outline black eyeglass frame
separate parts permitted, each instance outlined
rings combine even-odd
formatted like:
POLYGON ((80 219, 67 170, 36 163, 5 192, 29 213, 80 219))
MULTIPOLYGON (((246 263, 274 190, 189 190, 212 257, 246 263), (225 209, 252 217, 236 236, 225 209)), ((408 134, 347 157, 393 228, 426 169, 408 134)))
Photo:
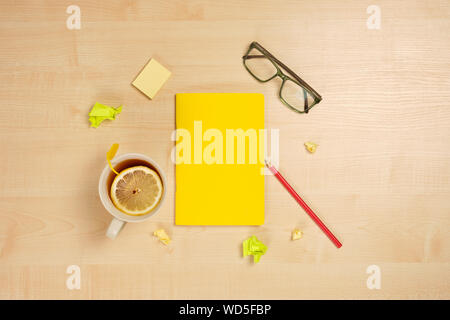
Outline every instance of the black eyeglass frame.
POLYGON ((268 82, 278 76, 282 79, 282 83, 280 87, 279 94, 279 99, 288 107, 294 111, 300 113, 308 113, 311 108, 315 105, 319 103, 322 99, 321 95, 317 92, 303 80, 294 72, 283 63, 275 57, 268 51, 258 43, 255 41, 251 43, 247 52, 243 57, 243 62, 244 66, 251 75, 258 81, 262 83, 268 82), (298 85, 303 89, 304 97, 304 107, 303 111, 298 109, 287 102, 282 96, 282 91, 286 80, 292 81, 298 85), (250 69, 246 64, 246 60, 255 58, 267 58, 275 67, 277 71, 273 76, 268 79, 264 80, 257 77, 250 69), (314 101, 309 107, 308 105, 307 92, 313 97, 314 101), (262 53, 262 55, 249 55, 252 49, 255 49, 262 53), (290 76, 286 75, 281 69, 281 68, 285 70, 290 76))

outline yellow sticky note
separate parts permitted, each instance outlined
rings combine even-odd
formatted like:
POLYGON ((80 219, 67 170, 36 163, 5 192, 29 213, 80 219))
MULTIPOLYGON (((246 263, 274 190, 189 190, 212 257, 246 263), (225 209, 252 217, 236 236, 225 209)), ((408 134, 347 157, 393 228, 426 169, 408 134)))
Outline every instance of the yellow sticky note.
POLYGON ((150 61, 144 68, 132 83, 133 85, 151 99, 153 99, 156 94, 168 79, 172 73, 154 59, 151 59, 150 61))
POLYGON ((166 245, 168 245, 169 244, 171 240, 167 234, 164 229, 159 229, 154 232, 154 236, 156 236, 160 241, 166 245))

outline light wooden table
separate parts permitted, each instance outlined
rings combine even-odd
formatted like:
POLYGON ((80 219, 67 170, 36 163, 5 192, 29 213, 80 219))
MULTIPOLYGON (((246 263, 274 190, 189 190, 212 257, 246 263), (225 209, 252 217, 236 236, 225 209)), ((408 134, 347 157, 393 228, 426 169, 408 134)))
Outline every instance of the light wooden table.
POLYGON ((450 103, 450 3, 446 1, 184 1, 72 1, 81 8, 81 30, 69 30, 66 25, 68 1, 1 1, 0 6, 0 145, 1 149, 0 228, 0 298, 115 299, 205 299, 402 298, 450 299, 450 103), (174 94, 180 92, 263 92, 266 97, 266 128, 280 128, 280 169, 342 241, 344 246, 338 251, 273 177, 266 177, 266 225, 259 227, 174 227, 174 166, 169 158, 173 143, 169 137, 174 129, 174 94), (97 192, 97 180, 105 162, 105 153, 113 142, 120 143, 119 153, 138 152, 151 156, 162 166, 168 177, 168 198, 159 214, 145 223, 128 225, 114 242, 103 235, 111 218, 102 207, 97 192), (253 80, 243 67, 241 57, 253 39, 259 42, 296 71, 325 98, 309 115, 298 115, 285 108, 276 98, 277 83, 262 85, 253 80), (151 56, 173 71, 172 77, 152 102, 129 84, 151 56), (88 113, 95 101, 125 108, 116 121, 103 123, 99 129, 89 128, 88 113), (241 241, 254 234, 270 247, 257 266, 241 256, 241 241), (68 290, 66 267, 77 264, 81 269, 81 290, 68 290), (381 30, 369 30, 366 25, 370 3, 381 8, 381 30), (369 265, 380 266, 382 288, 370 290, 366 284, 369 265), (150 235, 158 227, 166 228, 174 242, 167 248, 150 235), (308 154, 302 144, 310 139, 320 145, 315 155, 308 154), (296 226, 304 230, 304 239, 290 242, 290 233, 296 226))

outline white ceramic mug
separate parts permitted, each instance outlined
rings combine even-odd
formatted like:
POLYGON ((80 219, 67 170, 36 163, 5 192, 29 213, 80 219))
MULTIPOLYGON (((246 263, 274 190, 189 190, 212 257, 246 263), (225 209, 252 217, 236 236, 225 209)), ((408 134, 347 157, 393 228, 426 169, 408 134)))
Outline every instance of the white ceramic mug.
POLYGON ((111 162, 113 167, 122 162, 131 159, 142 160, 152 165, 156 170, 161 178, 163 187, 161 199, 157 205, 148 214, 137 216, 127 215, 115 207, 110 197, 110 191, 108 187, 108 179, 112 171, 107 164, 100 175, 99 184, 99 193, 101 201, 106 210, 113 216, 113 218, 106 232, 106 236, 112 239, 116 238, 119 233, 126 223, 127 222, 140 222, 146 220, 158 212, 165 198, 166 192, 166 179, 164 173, 157 163, 150 158, 142 154, 134 153, 128 153, 115 157, 111 162))

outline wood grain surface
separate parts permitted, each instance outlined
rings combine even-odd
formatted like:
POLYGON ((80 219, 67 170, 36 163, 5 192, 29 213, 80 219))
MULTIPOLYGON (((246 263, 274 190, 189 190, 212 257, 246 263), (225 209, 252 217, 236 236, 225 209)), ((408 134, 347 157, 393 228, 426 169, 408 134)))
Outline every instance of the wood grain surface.
POLYGON ((0 171, 2 175, 0 191, 0 299, 311 299, 450 298, 450 55, 450 1, 266 1, 185 1, 6 1, 0 1, 0 171), (174 227, 174 167, 169 156, 173 146, 170 136, 175 127, 174 94, 182 92, 262 92, 266 100, 266 127, 280 129, 280 170, 342 242, 344 246, 338 251, 273 177, 266 177, 266 223, 260 227, 174 227), (120 144, 119 153, 142 152, 158 162, 169 178, 166 203, 155 217, 141 224, 128 224, 114 242, 104 236, 111 218, 98 199, 97 184, 109 146, 116 141, 120 144), (252 40, 256 40, 294 70, 324 97, 322 102, 307 115, 297 115, 279 103, 277 79, 264 85, 255 81, 243 67, 241 57, 252 40), (171 70, 172 76, 154 100, 150 100, 130 84, 151 56, 171 70), (94 102, 125 107, 115 122, 105 122, 97 129, 89 127, 88 114, 94 102), (242 257, 241 242, 254 234, 270 248, 257 265, 242 257), (81 289, 71 291, 66 286, 67 266, 78 265, 81 269, 81 289), (72 4, 81 8, 81 30, 68 30, 66 8, 72 4), (367 6, 374 4, 381 8, 381 30, 367 29, 367 6), (382 288, 370 290, 366 284, 369 265, 380 266, 382 288), (164 227, 174 240, 167 248, 152 236, 154 229, 164 227), (316 154, 308 154, 302 145, 307 140, 320 144, 316 154), (297 227, 305 232, 301 241, 290 241, 290 232, 297 227))

